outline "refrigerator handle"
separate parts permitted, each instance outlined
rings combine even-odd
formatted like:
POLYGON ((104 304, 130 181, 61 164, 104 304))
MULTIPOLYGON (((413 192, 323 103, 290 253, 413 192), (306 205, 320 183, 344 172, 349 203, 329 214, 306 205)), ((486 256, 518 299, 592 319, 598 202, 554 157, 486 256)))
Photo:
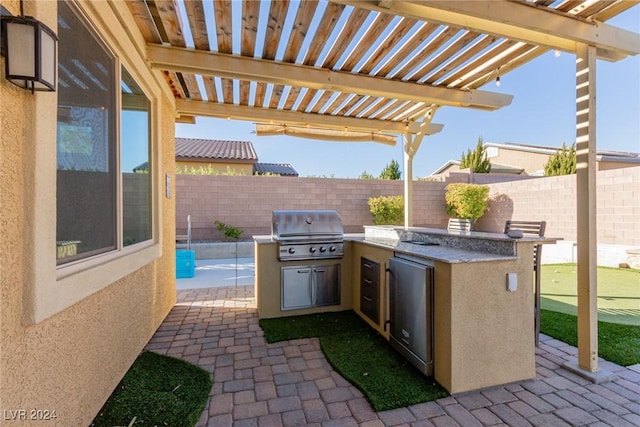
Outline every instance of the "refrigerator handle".
MULTIPOLYGON (((385 276, 384 288, 383 297, 384 298, 383 305, 383 315, 384 319, 383 324, 383 331, 387 332, 387 327, 388 325, 390 330, 390 324, 391 322, 388 313, 389 289, 389 283, 385 276)), ((393 271, 389 268, 384 269, 389 275, 390 278, 393 278, 393 271)))

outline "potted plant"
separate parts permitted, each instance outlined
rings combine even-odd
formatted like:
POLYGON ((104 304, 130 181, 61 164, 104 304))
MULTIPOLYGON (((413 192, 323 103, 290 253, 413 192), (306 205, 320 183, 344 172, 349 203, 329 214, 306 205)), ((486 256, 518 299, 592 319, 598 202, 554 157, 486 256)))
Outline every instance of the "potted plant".
POLYGON ((472 228, 474 221, 483 216, 488 206, 488 201, 489 187, 484 185, 457 183, 447 184, 445 196, 447 214, 452 218, 465 220, 469 220, 472 228))

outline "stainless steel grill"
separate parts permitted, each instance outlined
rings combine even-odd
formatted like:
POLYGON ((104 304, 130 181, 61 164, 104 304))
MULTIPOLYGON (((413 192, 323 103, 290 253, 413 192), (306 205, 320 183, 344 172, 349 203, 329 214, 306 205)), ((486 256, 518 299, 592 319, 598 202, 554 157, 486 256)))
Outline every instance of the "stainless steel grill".
POLYGON ((334 259, 343 257, 344 248, 344 236, 342 222, 337 212, 330 210, 275 210, 272 216, 272 238, 278 242, 278 260, 334 259))

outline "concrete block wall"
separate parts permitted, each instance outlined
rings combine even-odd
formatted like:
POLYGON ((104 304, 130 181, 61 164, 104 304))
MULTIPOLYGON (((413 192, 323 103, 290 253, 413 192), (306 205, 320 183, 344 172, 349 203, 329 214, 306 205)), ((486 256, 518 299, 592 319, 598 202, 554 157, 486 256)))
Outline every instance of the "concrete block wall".
MULTIPOLYGON (((403 181, 375 180, 244 176, 222 176, 176 175, 176 226, 180 234, 186 229, 186 218, 190 213, 192 220, 192 239, 197 240, 209 240, 222 238, 214 225, 215 220, 243 230, 242 238, 249 238, 253 235, 270 234, 272 210, 323 209, 336 210, 341 217, 345 232, 363 232, 363 225, 373 223, 367 203, 369 197, 385 195, 402 195, 403 191, 403 181)), ((447 219, 444 203, 445 182, 415 181, 414 186, 414 224, 422 226, 441 227, 446 225, 447 219)))
MULTIPOLYGON (((576 241, 576 175, 550 177, 520 181, 489 184, 491 200, 488 211, 477 223, 477 227, 483 230, 501 232, 506 219, 510 218, 524 220, 547 220, 546 236, 562 237, 569 241, 576 241)), ((640 247, 640 167, 597 171, 597 226, 598 244, 603 245, 618 245, 640 247)))
MULTIPOLYGON (((363 232, 362 225, 373 223, 367 204, 368 197, 403 194, 403 181, 239 176, 218 176, 176 175, 176 227, 180 233, 186 228, 186 214, 192 214, 193 240, 208 240, 221 238, 213 223, 214 219, 244 230, 243 239, 258 234, 270 234, 271 212, 278 209, 331 209, 339 212, 346 232, 363 232)), ((502 232, 506 219, 535 220, 547 220, 546 235, 576 241, 576 176, 571 176, 536 178, 489 184, 491 198, 488 211, 476 224, 476 230, 502 232)), ((597 173, 598 239, 600 245, 621 245, 627 247, 640 247, 640 167, 600 171, 597 173)), ((444 195, 447 182, 429 181, 414 181, 414 223, 418 226, 445 227, 448 219, 445 208, 444 195)), ((460 176, 451 181, 465 181, 460 176)))

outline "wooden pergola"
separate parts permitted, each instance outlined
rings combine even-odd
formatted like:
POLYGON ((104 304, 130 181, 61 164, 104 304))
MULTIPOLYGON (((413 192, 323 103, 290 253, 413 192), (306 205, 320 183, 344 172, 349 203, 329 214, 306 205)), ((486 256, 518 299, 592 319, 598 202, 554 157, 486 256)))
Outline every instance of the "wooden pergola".
POLYGON ((412 226, 412 160, 425 135, 437 132, 441 127, 431 123, 440 105, 493 111, 509 105, 513 97, 480 89, 483 85, 553 49, 576 55, 576 136, 578 159, 577 187, 578 225, 578 370, 593 373, 598 372, 596 252, 595 81, 596 59, 615 61, 640 53, 640 34, 608 25, 604 22, 639 3, 620 0, 495 0, 489 1, 333 0, 329 1, 247 0, 236 2, 229 0, 126 0, 147 47, 146 57, 150 67, 160 72, 173 92, 178 121, 193 122, 196 115, 311 128, 402 135, 404 143, 405 200, 405 226, 412 226))

